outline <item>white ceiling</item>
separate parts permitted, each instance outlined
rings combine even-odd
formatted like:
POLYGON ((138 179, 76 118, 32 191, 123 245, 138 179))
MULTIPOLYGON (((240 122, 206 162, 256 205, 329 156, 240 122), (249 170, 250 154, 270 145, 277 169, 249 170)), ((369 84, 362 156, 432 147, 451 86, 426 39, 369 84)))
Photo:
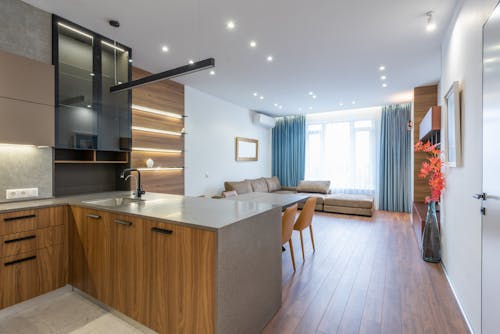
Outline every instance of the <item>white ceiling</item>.
POLYGON ((216 76, 210 76, 208 70, 175 79, 177 81, 247 108, 274 114, 285 114, 326 111, 379 105, 407 101, 413 87, 439 81, 440 72, 440 43, 456 2, 455 0, 280 0, 162 0, 25 0, 30 4, 61 16, 131 47, 133 51, 134 65, 153 72, 159 72, 186 64, 189 58, 198 60, 214 56, 216 63, 216 76), (438 29, 432 33, 426 32, 425 12, 433 10, 438 29), (382 87, 378 68, 382 64, 386 65, 387 88, 382 87), (117 29, 108 25, 108 19, 118 19, 122 26, 117 29), (228 32, 226 25, 227 20, 234 20, 237 28, 228 32), (255 49, 248 47, 251 39, 259 43, 255 49), (164 53, 160 49, 165 43, 171 51, 164 53), (272 54, 275 60, 271 63, 266 62, 266 57, 272 54), (263 100, 253 97, 254 91, 264 96, 263 100), (311 90, 318 96, 314 101, 308 94, 311 90), (283 109, 275 108, 274 103, 282 105, 283 109))

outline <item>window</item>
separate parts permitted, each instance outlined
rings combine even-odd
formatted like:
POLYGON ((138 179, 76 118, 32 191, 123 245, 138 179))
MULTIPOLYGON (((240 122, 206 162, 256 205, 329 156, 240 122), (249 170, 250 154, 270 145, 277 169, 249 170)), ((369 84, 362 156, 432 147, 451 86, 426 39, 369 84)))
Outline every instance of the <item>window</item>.
POLYGON ((378 137, 378 126, 380 114, 380 108, 371 108, 357 111, 327 113, 307 116, 306 161, 306 179, 313 180, 330 180, 334 191, 346 193, 362 193, 375 195, 378 165, 377 161, 378 137))

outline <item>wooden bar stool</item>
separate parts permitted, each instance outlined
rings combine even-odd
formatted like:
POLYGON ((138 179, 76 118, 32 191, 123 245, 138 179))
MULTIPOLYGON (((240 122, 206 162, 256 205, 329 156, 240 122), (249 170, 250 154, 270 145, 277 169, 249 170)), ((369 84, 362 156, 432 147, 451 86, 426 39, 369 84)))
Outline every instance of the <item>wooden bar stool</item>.
POLYGON ((306 201, 302 210, 294 226, 294 230, 300 231, 300 237, 302 252, 303 261, 305 261, 304 249, 303 236, 302 231, 308 227, 309 227, 311 239, 314 253, 315 251, 315 246, 312 227, 312 221, 315 209, 316 203, 316 198, 310 197, 306 201))
POLYGON ((284 212, 282 216, 282 245, 288 242, 289 244, 292 263, 294 271, 296 270, 294 255, 293 244, 291 239, 295 221, 298 206, 299 205, 295 204, 287 208, 284 212))

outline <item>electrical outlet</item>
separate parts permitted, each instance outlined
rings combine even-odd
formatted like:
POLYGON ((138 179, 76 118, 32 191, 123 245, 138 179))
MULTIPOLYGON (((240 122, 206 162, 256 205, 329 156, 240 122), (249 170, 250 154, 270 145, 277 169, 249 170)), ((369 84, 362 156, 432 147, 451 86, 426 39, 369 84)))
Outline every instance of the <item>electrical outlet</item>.
POLYGON ((21 189, 7 189, 6 192, 6 199, 16 199, 23 198, 38 197, 38 188, 25 188, 21 189))

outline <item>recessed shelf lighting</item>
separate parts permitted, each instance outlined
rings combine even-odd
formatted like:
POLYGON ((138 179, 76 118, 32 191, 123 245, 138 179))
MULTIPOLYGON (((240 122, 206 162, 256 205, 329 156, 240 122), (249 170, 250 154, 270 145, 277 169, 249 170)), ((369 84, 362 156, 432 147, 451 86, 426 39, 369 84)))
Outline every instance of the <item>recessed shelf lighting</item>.
POLYGON ((380 65, 379 67, 379 71, 385 71, 386 68, 385 65, 380 65))
POLYGON ((93 39, 93 36, 90 35, 79 30, 68 25, 64 24, 60 22, 58 22, 58 25, 64 28, 77 33, 90 39, 93 39))
POLYGON ((132 130, 148 132, 156 133, 161 134, 171 135, 176 136, 182 136, 183 133, 181 132, 176 132, 163 130, 150 128, 135 126, 131 126, 132 130))
POLYGON ((138 168, 139 171, 180 171, 184 169, 183 167, 154 167, 150 168, 138 168))
POLYGON ((249 44, 251 48, 255 48, 257 46, 257 42, 253 40, 252 39, 249 43, 249 44))
POLYGON ((184 116, 175 113, 164 111, 147 107, 143 106, 136 105, 132 104, 132 109, 134 109, 146 112, 152 113, 169 117, 173 118, 182 119, 183 117, 184 116))
POLYGON ((267 56, 266 60, 269 62, 273 62, 274 59, 272 55, 268 55, 270 56, 267 56))
POLYGON ((124 49, 112 44, 105 41, 101 41, 102 44, 112 48, 116 50, 121 52, 125 52, 125 50, 124 49))
POLYGON ((161 49, 163 53, 164 51, 165 53, 169 51, 169 49, 167 45, 163 45, 161 49))
POLYGON ((226 28, 229 30, 233 30, 235 27, 235 22, 233 20, 229 20, 226 24, 226 28))
POLYGON ((195 63, 194 62, 191 58, 189 61, 188 59, 188 63, 191 65, 195 63))
POLYGON ((87 108, 92 108, 92 105, 88 104, 90 105, 87 105, 87 108))
POLYGON ((387 79, 386 75, 383 75, 379 78, 382 80, 386 80, 387 79))
POLYGON ((216 74, 214 70, 212 70, 208 73, 213 76, 216 74))
POLYGON ((151 148, 137 147, 133 147, 132 150, 135 151, 153 152, 164 153, 182 153, 182 150, 164 149, 151 148))
POLYGON ((95 76, 95 73, 89 73, 90 76, 95 76))

